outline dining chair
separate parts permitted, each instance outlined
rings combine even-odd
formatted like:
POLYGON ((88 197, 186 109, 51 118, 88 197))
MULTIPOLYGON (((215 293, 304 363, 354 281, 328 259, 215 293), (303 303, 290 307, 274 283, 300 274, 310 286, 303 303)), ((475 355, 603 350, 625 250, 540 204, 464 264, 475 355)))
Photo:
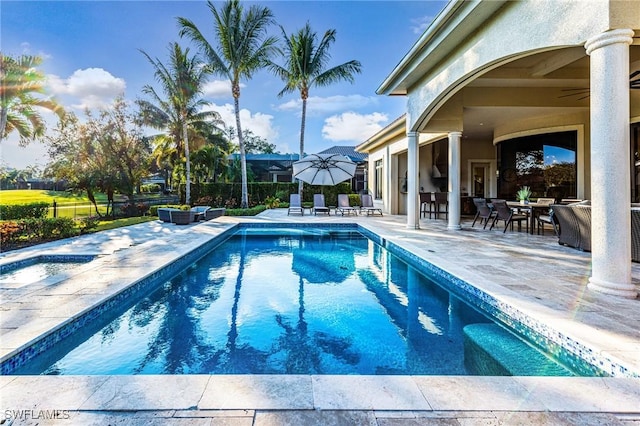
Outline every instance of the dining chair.
POLYGON ((549 206, 555 203, 555 198, 548 198, 540 197, 535 203, 539 206, 531 211, 534 216, 531 222, 534 227, 532 230, 532 234, 537 229, 538 236, 540 234, 542 226, 542 235, 544 235, 544 225, 549 224, 553 225, 555 231, 555 226, 552 221, 553 219, 549 208, 539 207, 542 206, 549 206))
POLYGON ((473 201, 477 211, 472 224, 472 228, 475 224, 477 219, 481 219, 480 223, 484 223, 483 229, 485 229, 490 219, 492 219, 495 213, 492 206, 489 206, 485 198, 474 198, 473 201))
POLYGON ((444 214, 446 220, 448 217, 448 192, 434 192, 434 215, 437 220, 441 214, 444 214), (444 206, 444 211, 440 208, 444 206))
POLYGON ((494 219, 490 228, 490 231, 495 226, 497 222, 501 220, 504 221, 505 225, 503 232, 504 233, 510 224, 513 231, 513 223, 516 222, 518 223, 518 231, 521 231, 521 224, 524 220, 526 226, 527 234, 529 227, 529 218, 526 214, 522 214, 514 212, 507 204, 505 200, 501 199, 492 199, 491 202, 496 212, 494 219))

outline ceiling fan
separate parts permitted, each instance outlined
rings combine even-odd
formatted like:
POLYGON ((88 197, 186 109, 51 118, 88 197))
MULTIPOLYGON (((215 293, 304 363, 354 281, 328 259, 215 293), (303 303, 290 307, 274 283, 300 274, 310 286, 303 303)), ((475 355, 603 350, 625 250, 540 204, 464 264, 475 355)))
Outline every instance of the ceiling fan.
MULTIPOLYGON (((590 94, 590 88, 571 88, 567 89, 562 89, 563 92, 569 92, 558 97, 561 98, 575 96, 580 96, 577 100, 581 100, 589 98, 590 94)), ((630 74, 630 78, 629 89, 640 89, 640 70, 636 70, 630 74)))

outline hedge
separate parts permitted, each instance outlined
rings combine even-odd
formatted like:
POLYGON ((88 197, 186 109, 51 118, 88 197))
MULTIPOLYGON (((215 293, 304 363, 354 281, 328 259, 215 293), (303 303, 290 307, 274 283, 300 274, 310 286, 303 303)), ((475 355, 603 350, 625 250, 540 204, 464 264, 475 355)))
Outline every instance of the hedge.
MULTIPOLYGON (((192 205, 208 205, 214 207, 223 207, 231 209, 240 207, 241 195, 242 188, 241 183, 204 183, 191 185, 191 191, 192 205)), ((248 182, 249 207, 265 204, 267 197, 276 197, 285 202, 289 202, 289 194, 298 193, 298 183, 275 182, 248 182)), ((348 194, 352 193, 350 182, 344 182, 334 186, 324 186, 304 184, 302 202, 312 202, 314 193, 324 193, 327 205, 337 205, 337 194, 344 193, 348 194)), ((184 203, 184 184, 180 188, 180 198, 184 203)))
POLYGON ((36 202, 34 203, 11 205, 0 205, 0 220, 14 220, 32 218, 46 218, 50 204, 46 202, 36 202))
POLYGON ((45 241, 66 238, 77 235, 79 232, 73 219, 69 218, 30 218, 13 221, 5 221, 0 224, 0 241, 3 244, 9 244, 16 243, 24 239, 32 242, 45 241))

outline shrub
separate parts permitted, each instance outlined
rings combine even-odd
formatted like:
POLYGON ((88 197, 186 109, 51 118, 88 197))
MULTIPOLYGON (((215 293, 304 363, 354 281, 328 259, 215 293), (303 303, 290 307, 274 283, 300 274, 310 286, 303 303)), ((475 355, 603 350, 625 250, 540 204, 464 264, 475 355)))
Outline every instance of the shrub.
POLYGON ((271 209, 279 207, 280 201, 280 199, 276 197, 270 196, 265 199, 265 206, 267 209, 271 209))
POLYGON ((4 245, 16 243, 23 234, 24 232, 24 225, 20 223, 13 221, 8 221, 0 223, 0 244, 4 245))
POLYGON ((136 208, 138 215, 138 216, 142 216, 149 211, 149 204, 141 202, 140 202, 136 204, 136 208))
POLYGON ((161 189, 160 185, 158 184, 153 183, 151 184, 147 184, 141 185, 140 189, 141 193, 159 193, 161 189))
POLYGON ((5 220, 15 220, 33 218, 43 218, 47 216, 49 207, 49 203, 45 202, 37 202, 35 203, 13 205, 0 205, 0 219, 5 220))
POLYGON ((23 235, 29 239, 42 240, 47 240, 71 237, 77 234, 75 221, 71 218, 62 217, 64 218, 47 218, 25 219, 21 221, 24 225, 24 231, 23 235))
POLYGON ((153 205, 149 207, 148 206, 149 215, 154 216, 158 216, 157 212, 158 208, 176 208, 182 210, 190 210, 190 206, 188 205, 183 205, 163 204, 165 205, 160 204, 158 205, 153 205))
POLYGON ((357 194, 348 194, 349 202, 349 204, 351 207, 360 205, 360 196, 357 194))
POLYGON ((260 205, 246 209, 233 208, 225 210, 225 215, 230 216, 254 216, 266 210, 266 207, 264 205, 260 205))
POLYGON ((85 233, 90 230, 95 229, 97 228, 99 224, 100 218, 95 216, 88 216, 82 218, 78 221, 78 225, 81 234, 85 233))
POLYGON ((200 197, 195 201, 195 205, 206 206, 211 206, 215 205, 213 203, 214 200, 212 196, 207 195, 207 196, 200 197))

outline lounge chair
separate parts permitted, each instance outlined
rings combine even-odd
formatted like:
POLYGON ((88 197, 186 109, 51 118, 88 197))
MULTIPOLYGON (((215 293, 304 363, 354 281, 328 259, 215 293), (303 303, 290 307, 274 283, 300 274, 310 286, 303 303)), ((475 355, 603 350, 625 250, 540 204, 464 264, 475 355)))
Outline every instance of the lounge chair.
POLYGON ((314 199, 313 212, 315 216, 319 213, 325 213, 330 216, 330 210, 325 204, 325 199, 323 194, 314 194, 314 199))
POLYGON ((357 208, 350 206, 349 198, 348 194, 338 194, 338 202, 336 211, 341 213, 344 217, 345 213, 350 214, 354 213, 353 214, 357 215, 357 208))
POLYGON ((496 213, 490 229, 491 230, 495 225, 500 220, 504 221, 505 225, 503 232, 504 233, 509 225, 510 224, 513 231, 513 223, 516 222, 518 223, 518 230, 521 231, 521 222, 524 221, 526 226, 527 233, 528 233, 529 221, 529 217, 524 214, 515 213, 507 204, 505 200, 496 199, 492 199, 491 202, 496 213))
POLYGON ((290 198, 288 211, 288 215, 289 215, 293 212, 294 213, 299 213, 300 215, 304 215, 304 210, 302 206, 300 194, 290 194, 290 198))
POLYGON ((482 225, 484 223, 483 229, 485 229, 490 219, 493 219, 495 212, 492 207, 490 207, 484 198, 474 198, 473 202, 476 207, 477 211, 473 221, 472 226, 473 227, 479 218, 482 225))
POLYGON ((373 199, 370 194, 361 194, 360 199, 361 199, 360 206, 360 212, 366 211, 367 215, 379 213, 382 217, 382 209, 374 206, 373 199))

